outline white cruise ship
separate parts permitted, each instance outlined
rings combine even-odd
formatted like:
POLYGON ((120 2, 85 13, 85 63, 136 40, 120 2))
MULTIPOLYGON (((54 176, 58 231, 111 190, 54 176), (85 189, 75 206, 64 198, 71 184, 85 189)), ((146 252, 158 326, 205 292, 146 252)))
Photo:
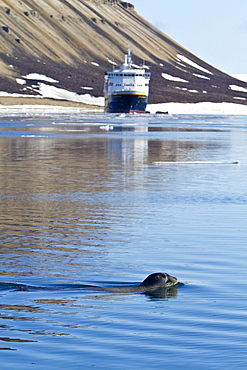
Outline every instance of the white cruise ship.
POLYGON ((148 101, 149 89, 150 73, 143 68, 132 68, 132 51, 128 48, 128 52, 125 56, 125 62, 121 65, 119 69, 115 69, 111 72, 107 72, 105 76, 104 86, 105 108, 105 112, 110 113, 145 113, 146 107, 148 101))

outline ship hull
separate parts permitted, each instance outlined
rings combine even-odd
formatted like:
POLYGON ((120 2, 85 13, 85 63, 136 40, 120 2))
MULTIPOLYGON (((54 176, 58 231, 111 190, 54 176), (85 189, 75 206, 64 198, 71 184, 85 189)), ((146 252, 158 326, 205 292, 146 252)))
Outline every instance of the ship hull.
POLYGON ((128 92, 130 93, 115 93, 108 95, 105 99, 105 112, 108 113, 145 113, 146 111, 146 107, 148 100, 148 96, 144 94, 132 93, 128 92))

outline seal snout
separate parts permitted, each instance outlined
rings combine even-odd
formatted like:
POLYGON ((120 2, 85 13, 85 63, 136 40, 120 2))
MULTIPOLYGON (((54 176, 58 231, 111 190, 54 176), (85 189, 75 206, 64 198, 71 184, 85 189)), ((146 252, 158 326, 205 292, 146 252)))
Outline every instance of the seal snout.
POLYGON ((177 284, 178 283, 178 279, 177 278, 167 274, 167 281, 168 283, 177 284))

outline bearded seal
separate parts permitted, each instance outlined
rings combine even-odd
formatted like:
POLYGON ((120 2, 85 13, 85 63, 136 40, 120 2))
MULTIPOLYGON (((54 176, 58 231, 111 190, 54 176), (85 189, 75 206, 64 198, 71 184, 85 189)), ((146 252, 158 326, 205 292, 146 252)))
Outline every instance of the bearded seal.
POLYGON ((102 291, 113 292, 121 293, 138 292, 145 292, 154 291, 158 289, 168 289, 178 284, 178 279, 166 273, 158 272, 160 273, 154 273, 150 275, 146 278, 143 281, 140 285, 135 286, 109 287, 105 287, 87 286, 90 288, 102 291))

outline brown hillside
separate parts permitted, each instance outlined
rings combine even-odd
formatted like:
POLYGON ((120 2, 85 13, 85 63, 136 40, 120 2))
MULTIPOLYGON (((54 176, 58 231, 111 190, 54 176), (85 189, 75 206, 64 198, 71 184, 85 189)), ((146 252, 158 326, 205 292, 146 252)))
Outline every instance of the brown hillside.
POLYGON ((247 104, 247 83, 239 81, 204 62, 179 45, 138 15, 131 4, 117 0, 0 0, 0 90, 12 93, 31 94, 35 95, 39 94, 36 80, 27 80, 22 84, 18 83, 18 79, 31 73, 39 73, 50 77, 59 82, 45 82, 55 86, 82 94, 89 92, 94 96, 102 96, 104 72, 112 69, 112 61, 120 65, 123 60, 123 51, 129 47, 133 49, 135 64, 142 64, 144 59, 146 65, 150 67, 151 76, 150 93, 150 102, 196 102, 200 101, 231 102, 247 104), (36 83, 36 88, 31 87, 36 83), (88 92, 84 87, 89 87, 88 92))

